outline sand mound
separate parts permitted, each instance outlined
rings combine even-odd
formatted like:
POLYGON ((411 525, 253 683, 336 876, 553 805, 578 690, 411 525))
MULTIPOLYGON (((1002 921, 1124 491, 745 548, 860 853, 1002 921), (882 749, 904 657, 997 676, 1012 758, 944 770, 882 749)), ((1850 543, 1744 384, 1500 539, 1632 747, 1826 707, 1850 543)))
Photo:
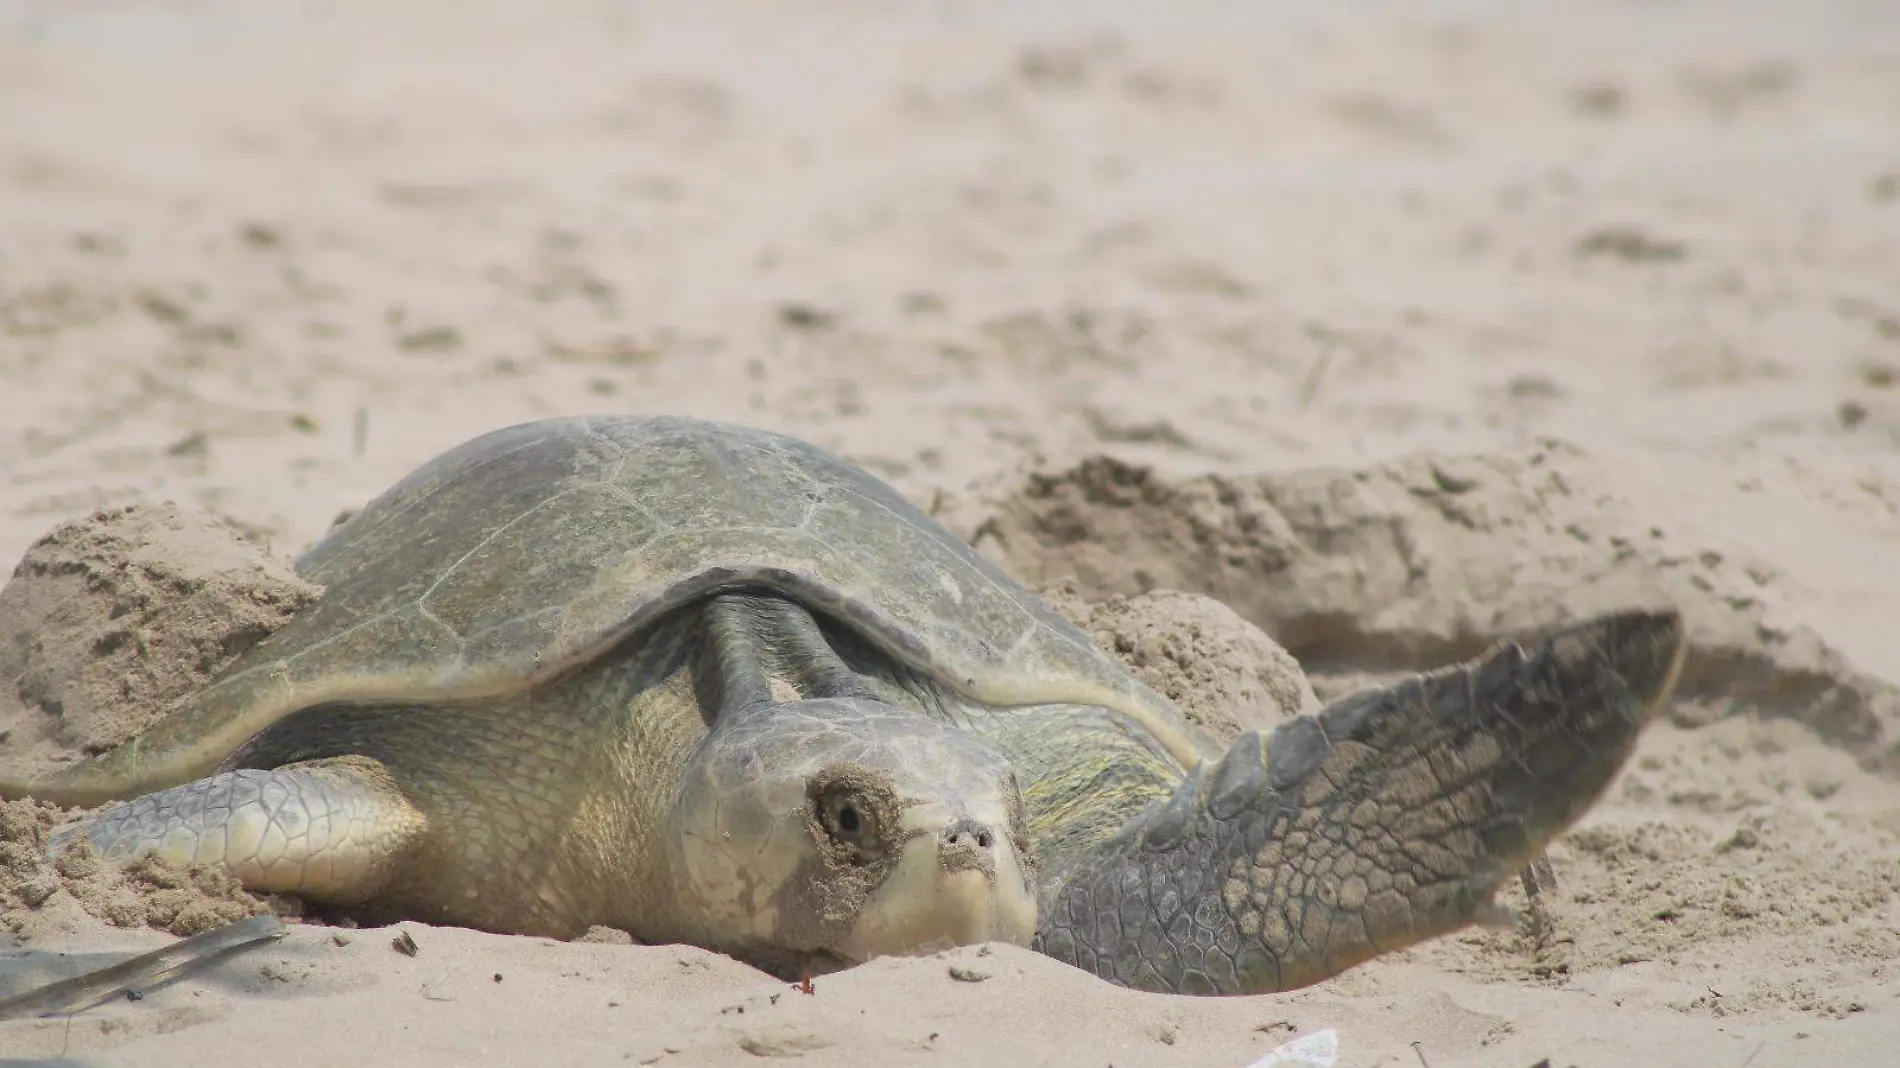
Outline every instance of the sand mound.
POLYGON ((1221 601, 1197 594, 1162 589, 1130 597, 1117 595, 1094 605, 1080 599, 1072 581, 1045 590, 1042 594, 1105 649, 1118 656, 1140 679, 1175 702, 1190 720, 1224 743, 1247 729, 1266 729, 1287 717, 1318 708, 1318 700, 1300 665, 1284 648, 1221 601))
POLYGON ((318 596, 320 589, 296 577, 287 565, 218 517, 170 505, 121 507, 62 525, 33 545, 0 593, 0 755, 0 773, 17 773, 107 749, 139 731, 318 596))
MULTIPOLYGON (((0 771, 38 770, 107 749, 142 729, 317 597, 321 592, 231 525, 209 514, 162 505, 118 508, 62 525, 33 545, 0 595, 0 771)), ((0 929, 28 938, 71 929, 86 913, 119 927, 151 927, 184 936, 263 911, 268 906, 217 869, 180 870, 150 858, 124 869, 100 863, 82 843, 48 864, 44 856, 46 833, 62 818, 58 808, 29 801, 0 803, 0 929)))
POLYGON ((1900 768, 1900 689, 1855 669, 1827 637, 1786 617, 1800 587, 1784 577, 1791 561, 1769 561, 1675 525, 1679 487, 1652 481, 1624 465, 1562 443, 1546 442, 1519 452, 1460 456, 1415 455, 1365 469, 1327 468, 1248 476, 1212 474, 1176 479, 1104 454, 1065 469, 995 484, 939 510, 946 521, 1026 580, 1046 587, 1067 579, 1084 601, 1172 588, 1215 597, 1291 651, 1325 693, 1382 673, 1417 670, 1476 655, 1497 640, 1604 610, 1665 601, 1680 607, 1690 622, 1692 645, 1681 692, 1704 703, 1681 714, 1695 716, 1754 710, 1800 718, 1871 766, 1900 768))

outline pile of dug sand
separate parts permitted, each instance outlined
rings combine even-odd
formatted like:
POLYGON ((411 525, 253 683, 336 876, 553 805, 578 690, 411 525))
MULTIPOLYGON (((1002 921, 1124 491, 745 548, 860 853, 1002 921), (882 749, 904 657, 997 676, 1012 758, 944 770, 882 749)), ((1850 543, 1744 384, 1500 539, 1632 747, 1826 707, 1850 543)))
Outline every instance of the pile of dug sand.
POLYGON ((1266 730, 1291 715, 1318 710, 1319 702, 1299 663, 1283 647, 1220 601, 1206 595, 1160 589, 1131 596, 1116 594, 1094 604, 1080 598, 1075 581, 1064 580, 1041 594, 1102 647, 1120 658, 1138 678, 1173 701, 1190 721, 1224 744, 1246 729, 1266 730))
POLYGON ((36 771, 86 754, 99 753, 134 735, 321 594, 257 541, 212 514, 169 504, 123 506, 63 524, 30 546, 0 597, 0 775, 36 771))
MULTIPOLYGON (((61 525, 31 546, 0 594, 0 771, 9 775, 43 771, 110 748, 138 732, 321 594, 255 540, 210 513, 166 504, 110 509, 61 525)), ((152 927, 176 934, 191 934, 262 911, 267 904, 215 869, 179 870, 149 857, 126 870, 101 863, 82 842, 48 863, 46 834, 66 816, 53 806, 21 800, 0 803, 0 929, 34 940, 75 929, 74 907, 118 927, 152 927)))

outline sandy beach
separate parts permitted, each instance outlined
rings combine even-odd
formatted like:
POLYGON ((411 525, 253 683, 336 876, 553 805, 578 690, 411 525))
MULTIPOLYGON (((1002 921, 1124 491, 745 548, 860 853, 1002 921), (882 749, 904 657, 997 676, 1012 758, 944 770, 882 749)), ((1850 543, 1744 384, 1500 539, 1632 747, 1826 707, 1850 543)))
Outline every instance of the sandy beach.
MULTIPOLYGON (((0 1022, 0 1065, 458 1064, 1247 1066, 1287 1039, 1334 1028, 1341 1068, 1880 1067, 1900 1055, 1900 6, 1884 0, 1587 0, 1364 3, 586 2, 0 2, 0 574, 32 571, 60 525, 130 508, 216 514, 231 544, 258 546, 275 585, 204 624, 225 635, 267 629, 308 601, 287 561, 419 463, 484 431, 554 414, 667 411, 793 432, 864 465, 1065 609, 1160 688, 1209 706, 1266 699, 1249 667, 1276 642, 1301 663, 1319 699, 1475 654, 1502 637, 1642 600, 1680 606, 1692 638, 1679 696, 1602 803, 1550 850, 1562 890, 1537 930, 1471 929, 1290 994, 1210 1000, 1134 993, 1008 945, 873 962, 799 989, 702 949, 508 937, 414 923, 351 930, 312 922, 183 980, 68 1017, 0 1022)), ((46 814, 18 802, 0 811, 0 996, 263 907, 230 886, 35 866, 46 814)), ((140 673, 151 648, 35 647, 37 669, 0 682, 0 771, 71 759, 134 729, 153 692, 191 679, 140 673)), ((145 574, 217 586, 230 576, 153 562, 145 574)), ((15 588, 11 612, 64 595, 15 588)))

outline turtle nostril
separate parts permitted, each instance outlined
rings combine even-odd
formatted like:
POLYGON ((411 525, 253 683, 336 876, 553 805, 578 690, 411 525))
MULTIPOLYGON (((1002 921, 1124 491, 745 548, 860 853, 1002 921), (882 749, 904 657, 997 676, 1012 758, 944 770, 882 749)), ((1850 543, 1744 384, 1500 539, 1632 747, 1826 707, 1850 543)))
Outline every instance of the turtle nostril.
POLYGON ((973 819, 962 819, 945 829, 942 835, 942 840, 946 846, 960 846, 973 847, 984 850, 991 849, 996 840, 994 831, 986 825, 973 819))

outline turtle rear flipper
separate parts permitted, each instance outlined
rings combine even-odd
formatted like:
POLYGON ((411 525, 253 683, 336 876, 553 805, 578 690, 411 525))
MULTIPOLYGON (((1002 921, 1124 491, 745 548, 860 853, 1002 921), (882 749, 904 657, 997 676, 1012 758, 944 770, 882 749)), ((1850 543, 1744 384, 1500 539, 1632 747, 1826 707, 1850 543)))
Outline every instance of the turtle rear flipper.
POLYGON ((53 834, 47 852, 56 854, 82 835, 103 858, 124 863, 149 853, 178 866, 206 865, 224 868, 248 890, 264 893, 292 893, 326 903, 344 905, 360 903, 378 893, 405 852, 419 840, 427 823, 378 761, 352 756, 289 765, 272 770, 232 770, 115 805, 53 834))
POLYGON ((1685 648, 1681 618, 1671 611, 1607 615, 1552 632, 1527 646, 1509 642, 1466 664, 1344 698, 1315 715, 1289 720, 1265 735, 1252 731, 1070 873, 1045 907, 1037 948, 1125 986, 1192 994, 1250 994, 1304 987, 1373 957, 1494 917, 1493 895, 1588 809, 1622 768, 1642 730, 1673 689, 1685 648))

